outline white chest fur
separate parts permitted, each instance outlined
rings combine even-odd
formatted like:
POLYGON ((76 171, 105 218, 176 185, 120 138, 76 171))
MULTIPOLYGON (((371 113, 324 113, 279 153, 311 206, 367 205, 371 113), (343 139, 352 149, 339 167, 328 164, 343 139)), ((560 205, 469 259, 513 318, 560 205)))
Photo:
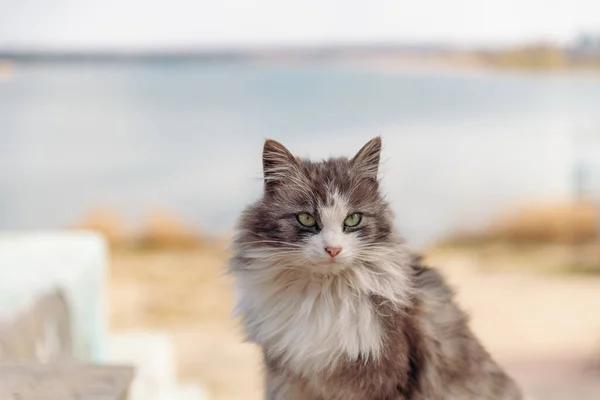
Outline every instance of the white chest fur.
MULTIPOLYGON (((375 310, 368 295, 354 291, 339 279, 330 279, 317 282, 309 280, 296 280, 276 285, 244 279, 237 281, 239 293, 238 312, 242 315, 246 332, 250 339, 262 346, 270 356, 279 357, 287 366, 297 373, 307 375, 327 368, 344 359, 354 360, 361 356, 365 358, 377 359, 381 351, 383 340, 383 330, 375 310)), ((285 279, 284 274, 278 279, 285 279)))

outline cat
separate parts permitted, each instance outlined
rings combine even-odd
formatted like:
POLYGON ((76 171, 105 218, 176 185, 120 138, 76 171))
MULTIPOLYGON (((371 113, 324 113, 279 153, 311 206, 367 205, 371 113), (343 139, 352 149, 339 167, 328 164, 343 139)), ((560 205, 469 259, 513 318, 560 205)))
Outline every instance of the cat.
POLYGON ((261 347, 265 366, 265 397, 269 400, 465 400, 478 399, 521 400, 521 390, 491 357, 470 330, 467 317, 454 302, 452 291, 437 271, 424 265, 420 257, 408 251, 393 226, 393 214, 380 189, 379 168, 382 140, 377 137, 366 143, 353 158, 335 158, 314 162, 296 157, 279 142, 269 139, 264 142, 263 156, 264 192, 260 199, 243 211, 237 226, 228 271, 233 277, 238 298, 236 310, 248 340, 261 347))

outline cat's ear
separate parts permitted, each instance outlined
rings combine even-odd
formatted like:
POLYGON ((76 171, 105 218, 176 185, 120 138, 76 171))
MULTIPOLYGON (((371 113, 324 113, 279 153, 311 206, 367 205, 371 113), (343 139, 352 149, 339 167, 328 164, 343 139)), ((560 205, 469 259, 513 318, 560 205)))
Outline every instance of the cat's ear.
POLYGON ((262 159, 263 163, 263 172, 265 185, 265 189, 268 191, 276 186, 280 182, 284 181, 297 171, 298 166, 298 162, 294 155, 282 144, 272 139, 267 139, 264 144, 262 159))
POLYGON ((366 143, 351 160, 352 166, 355 171, 363 176, 377 180, 378 171, 380 159, 380 156, 382 145, 381 137, 378 136, 366 143))

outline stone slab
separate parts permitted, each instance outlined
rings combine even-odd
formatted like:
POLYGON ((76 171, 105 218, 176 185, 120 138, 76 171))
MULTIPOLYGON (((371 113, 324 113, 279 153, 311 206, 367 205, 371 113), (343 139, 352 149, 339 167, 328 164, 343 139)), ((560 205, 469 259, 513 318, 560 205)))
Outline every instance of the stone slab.
POLYGON ((74 360, 72 337, 72 324, 69 306, 61 290, 56 290, 46 295, 41 295, 29 309, 22 310, 13 318, 0 320, 0 362, 31 362, 36 361, 42 363, 74 360))
POLYGON ((133 369, 129 367, 115 366, 103 366, 72 364, 0 364, 0 400, 127 400, 128 388, 133 376, 133 369))

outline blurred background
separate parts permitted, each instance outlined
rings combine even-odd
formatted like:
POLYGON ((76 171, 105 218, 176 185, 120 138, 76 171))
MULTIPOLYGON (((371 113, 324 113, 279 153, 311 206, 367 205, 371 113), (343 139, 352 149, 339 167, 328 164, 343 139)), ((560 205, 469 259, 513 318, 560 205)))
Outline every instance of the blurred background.
POLYGON ((314 158, 354 154, 368 139, 381 134, 384 142, 383 184, 397 217, 396 225, 411 247, 423 252, 459 289, 459 301, 473 315, 473 328, 490 350, 533 395, 548 399, 585 398, 568 390, 590 386, 589 399, 600 397, 599 376, 589 377, 600 357, 600 5, 596 0, 510 0, 332 1, 84 0, 0 0, 0 230, 11 231, 90 229, 103 233, 111 245, 110 322, 112 331, 166 331, 174 343, 177 374, 183 380, 201 383, 210 399, 260 398, 262 379, 258 352, 243 340, 229 313, 233 302, 229 280, 222 275, 227 255, 225 245, 240 210, 261 193, 261 149, 265 137, 282 141, 293 153, 314 158))

